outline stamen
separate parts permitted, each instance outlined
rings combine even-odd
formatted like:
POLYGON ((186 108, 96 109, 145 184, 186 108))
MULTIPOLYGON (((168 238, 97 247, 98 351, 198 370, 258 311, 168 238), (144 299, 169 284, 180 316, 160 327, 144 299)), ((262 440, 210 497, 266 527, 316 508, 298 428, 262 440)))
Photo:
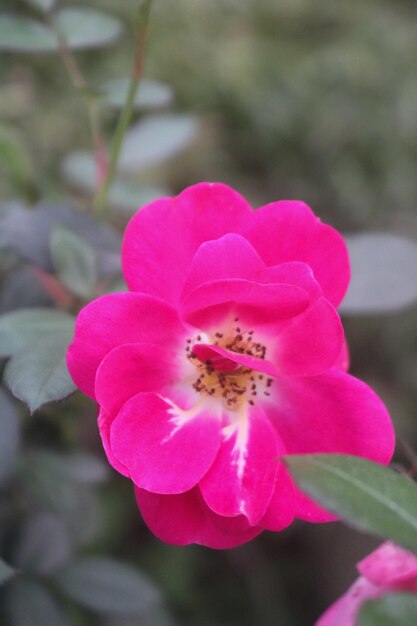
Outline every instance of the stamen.
MULTIPOLYGON (((204 334, 204 340, 200 333, 194 339, 188 338, 186 342, 185 351, 187 358, 197 369, 197 377, 192 385, 193 389, 203 395, 221 400, 228 410, 238 410, 246 401, 253 407, 255 398, 261 393, 266 396, 271 395, 266 389, 271 387, 274 378, 268 378, 246 366, 236 364, 236 368, 232 372, 224 371, 216 368, 212 359, 207 359, 203 362, 199 359, 194 351, 193 346, 200 342, 217 345, 233 352, 265 360, 267 348, 262 343, 253 340, 254 330, 242 330, 241 326, 237 326, 229 332, 216 331, 212 336, 212 340, 204 334)), ((235 318, 234 322, 238 322, 240 318, 235 318)))

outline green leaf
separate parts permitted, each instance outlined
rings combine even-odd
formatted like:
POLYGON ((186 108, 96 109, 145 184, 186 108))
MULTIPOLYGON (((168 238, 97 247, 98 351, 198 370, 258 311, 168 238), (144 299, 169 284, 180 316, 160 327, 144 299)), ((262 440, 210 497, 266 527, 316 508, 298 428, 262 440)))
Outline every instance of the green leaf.
POLYGON ((53 8, 55 4, 55 0, 26 0, 27 3, 35 8, 39 9, 45 12, 49 11, 53 8))
POLYGON ((12 394, 26 403, 32 413, 44 404, 53 401, 60 400, 73 392, 76 388, 68 372, 66 365, 66 351, 71 338, 68 334, 55 337, 51 336, 40 338, 13 356, 6 365, 4 379, 12 394))
MULTIPOLYGON (((158 198, 170 195, 167 189, 161 187, 129 181, 121 179, 116 179, 111 188, 108 201, 111 208, 128 213, 132 213, 148 203, 158 198)), ((64 179, 70 184, 84 192, 90 195, 94 194, 96 187, 96 177, 94 156, 90 153, 86 152, 73 152, 64 159, 61 169, 64 179)))
POLYGON ((6 607, 9 617, 11 626, 69 626, 69 624, 63 610, 49 591, 38 583, 25 580, 20 580, 9 586, 6 602, 6 607))
POLYGON ((61 33, 70 47, 77 49, 82 49, 99 47, 112 43, 121 35, 122 29, 120 22, 115 18, 93 9, 85 8, 66 8, 57 13, 56 18, 56 23, 61 33))
MULTIPOLYGON (((120 34, 122 29, 119 21, 114 18, 95 10, 82 8, 68 8, 58 12, 55 17, 57 27, 70 48, 77 49, 95 48, 112 43, 120 34)), ((58 38, 48 26, 35 20, 15 15, 1 14, 0 19, 0 50, 15 52, 56 52, 59 48, 58 38)))
MULTIPOLYGON (((163 83, 147 79, 142 79, 137 94, 135 102, 135 109, 161 108, 167 106, 173 102, 173 93, 171 88, 167 85, 163 83)), ((102 86, 102 98, 110 107, 121 108, 124 106, 130 86, 130 78, 120 78, 109 81, 102 86)))
POLYGON ((78 452, 67 454, 43 450, 35 450, 26 455, 22 474, 25 486, 31 498, 35 500, 37 504, 54 512, 65 521, 71 539, 78 545, 82 545, 92 540, 100 529, 101 521, 101 515, 100 504, 92 488, 101 483, 108 477, 108 467, 94 456, 78 452))
POLYGON ((17 188, 26 184, 30 179, 30 167, 25 148, 21 139, 17 133, 5 126, 0 126, 0 162, 3 166, 7 174, 13 181, 17 188))
POLYGON ((409 593, 395 593, 385 595, 381 598, 369 601, 364 605, 360 613, 358 624, 360 626, 415 626, 417 623, 417 595, 409 593))
POLYGON ((54 480, 60 483, 67 482, 89 485, 93 485, 100 484, 107 480, 109 476, 108 466, 102 460, 91 454, 79 451, 64 454, 45 450, 39 450, 31 454, 31 464, 35 463, 37 467, 42 467, 42 470, 48 475, 54 476, 54 480))
POLYGON ((404 237, 393 235, 373 233, 366 233, 346 238, 351 260, 352 278, 348 292, 341 306, 341 311, 345 313, 362 314, 382 313, 398 310, 411 305, 417 301, 417 243, 404 237))
POLYGON ((170 115, 166 114, 148 117, 130 128, 126 135, 120 158, 120 171, 134 172, 160 163, 174 156, 189 146, 196 137, 198 130, 198 124, 196 118, 190 115, 170 115))
POLYGON ((50 29, 45 25, 32 19, 17 16, 2 14, 0 17, 0 50, 15 52, 43 52, 58 49, 56 38, 50 29))
POLYGON ((138 614, 148 610, 151 606, 159 603, 160 599, 157 589, 140 573, 136 569, 114 560, 102 557, 91 557, 74 561, 58 574, 56 580, 62 591, 75 601, 90 609, 101 613, 138 614))
POLYGON ((27 572, 34 572, 42 575, 49 574, 65 564, 70 558, 72 547, 67 529, 63 521, 58 517, 50 513, 42 512, 33 514, 26 521, 20 533, 15 550, 13 562, 20 570, 27 572))
POLYGON ((58 336, 64 334, 69 337, 73 331, 75 322, 74 318, 70 315, 64 312, 46 308, 30 308, 28 309, 23 309, 0 315, 0 357, 7 357, 15 354, 34 341, 44 337, 58 336))
POLYGON ((15 570, 1 559, 0 560, 0 585, 3 584, 12 578, 15 574, 15 570))
POLYGON ((12 470, 16 460, 20 439, 20 423, 15 404, 9 398, 0 388, 0 485, 4 482, 12 470))
POLYGON ((58 276, 62 282, 71 292, 80 297, 88 299, 93 297, 97 280, 97 261, 95 252, 91 245, 81 238, 73 231, 63 226, 58 225, 53 228, 50 241, 50 248, 52 261, 58 276))
POLYGON ((417 554, 417 484, 391 469, 355 456, 332 454, 313 454, 311 455, 293 455, 284 457, 284 461, 300 488, 330 511, 337 514, 357 528, 388 538, 417 554))

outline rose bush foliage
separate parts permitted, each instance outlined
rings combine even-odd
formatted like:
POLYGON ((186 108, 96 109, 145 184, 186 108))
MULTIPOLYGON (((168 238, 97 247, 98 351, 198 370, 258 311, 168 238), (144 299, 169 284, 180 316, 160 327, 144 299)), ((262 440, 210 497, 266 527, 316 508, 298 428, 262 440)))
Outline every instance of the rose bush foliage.
POLYGON ((348 358, 342 324, 336 309, 346 292, 350 275, 347 249, 339 232, 321 222, 306 204, 298 201, 277 201, 254 211, 241 195, 222 184, 201 183, 187 189, 178 196, 154 201, 135 215, 126 229, 122 251, 123 272, 130 292, 103 296, 87 305, 78 316, 74 340, 68 351, 68 367, 77 386, 100 404, 99 427, 107 457, 114 468, 133 481, 139 508, 148 527, 164 542, 182 545, 194 542, 215 548, 229 548, 246 542, 264 530, 280 531, 297 518, 321 523, 334 518, 302 494, 289 477, 280 459, 281 455, 320 452, 349 453, 387 464, 393 454, 394 436, 390 418, 381 400, 366 384, 346 373, 348 358))

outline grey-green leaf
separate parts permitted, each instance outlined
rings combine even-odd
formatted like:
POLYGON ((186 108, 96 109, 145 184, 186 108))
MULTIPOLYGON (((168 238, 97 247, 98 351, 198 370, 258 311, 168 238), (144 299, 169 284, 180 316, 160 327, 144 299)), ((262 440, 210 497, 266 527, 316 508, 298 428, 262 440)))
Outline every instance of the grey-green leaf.
POLYGON ((54 512, 64 521, 72 541, 79 546, 92 540, 100 529, 102 518, 100 506, 96 492, 91 488, 102 479, 98 475, 97 467, 89 476, 81 475, 74 467, 71 471, 70 463, 77 460, 77 456, 72 454, 66 455, 44 450, 38 450, 26 455, 22 473, 23 480, 28 494, 37 504, 54 512), (62 455, 62 460, 57 459, 62 455), (56 484, 60 484, 57 490, 56 484))
POLYGON ((416 626, 417 622, 417 595, 409 593, 395 593, 385 595, 381 598, 367 602, 363 607, 359 615, 358 626, 416 626))
POLYGON ((7 478, 15 463, 20 440, 20 425, 19 418, 15 404, 9 398, 4 391, 0 389, 0 484, 2 484, 7 478))
POLYGON ((120 171, 134 172, 160 163, 174 156, 189 146, 196 137, 198 130, 198 123, 195 117, 190 115, 155 115, 147 118, 131 127, 127 133, 120 157, 120 171))
POLYGON ((37 582, 25 580, 18 580, 9 587, 6 600, 6 608, 9 618, 11 626, 70 626, 62 608, 48 590, 37 582))
POLYGON ((28 4, 42 11, 46 12, 50 11, 53 8, 55 4, 55 0, 26 0, 27 4, 28 4))
POLYGON ((56 17, 57 26, 68 44, 71 48, 80 49, 93 48, 98 47, 112 43, 120 36, 122 29, 120 22, 115 18, 95 9, 76 7, 78 8, 68 8, 60 10, 56 17))
POLYGON ((44 473, 54 476, 54 479, 60 483, 65 482, 69 482, 88 485, 95 485, 104 482, 109 476, 108 466, 102 460, 91 454, 80 451, 76 451, 69 453, 59 453, 48 450, 38 450, 31 454, 31 464, 35 464, 36 467, 41 468, 44 473))
POLYGON ((402 309, 417 302, 417 243, 404 237, 388 234, 365 233, 357 235, 353 235, 346 238, 351 260, 352 277, 349 289, 340 310, 345 313, 362 314, 383 313, 402 309))
POLYGON ((284 457, 285 464, 301 489, 330 511, 339 515, 347 522, 360 529, 388 538, 417 554, 417 485, 411 480, 389 468, 355 456, 332 454, 312 454, 310 455, 296 455, 284 457))
MULTIPOLYGON (((69 47, 75 49, 83 49, 99 47, 112 43, 121 33, 121 26, 119 21, 114 18, 96 10, 85 8, 67 8, 58 12, 55 17, 57 27, 69 47)), ((34 53, 55 52, 60 48, 58 38, 51 28, 43 23, 26 17, 10 14, 0 14, 0 49, 5 51, 34 53)))
POLYGON ((15 570, 1 559, 0 560, 0 585, 4 584, 6 582, 12 578, 15 574, 15 570))
POLYGON ((34 572, 42 575, 49 574, 66 563, 70 558, 72 546, 67 529, 63 521, 58 516, 45 512, 38 512, 31 515, 23 526, 19 535, 15 550, 13 562, 23 572, 34 572))
POLYGON ((53 228, 50 241, 50 249, 53 264, 59 278, 62 282, 71 292, 80 297, 89 299, 94 296, 94 292, 97 279, 97 260, 95 252, 92 246, 67 227, 59 225, 53 228))
POLYGON ((57 49, 57 41, 51 30, 44 24, 35 20, 23 17, 4 14, 0 14, 0 50, 16 52, 43 52, 57 49))
POLYGON ((46 403, 64 398, 75 390, 75 386, 68 372, 66 365, 66 351, 71 338, 67 335, 55 336, 40 338, 16 354, 7 363, 4 374, 4 379, 11 392, 18 398, 26 403, 32 413, 46 403))
POLYGON ((92 610, 102 613, 137 614, 148 611, 151 606, 159 603, 160 599, 159 593, 152 583, 134 568, 109 558, 101 557, 88 557, 74 561, 59 573, 56 580, 62 591, 75 601, 92 610))
POLYGON ((65 335, 70 336, 73 331, 75 321, 73 317, 67 313, 47 308, 30 308, 28 309, 22 309, 0 315, 0 357, 7 357, 15 354, 32 342, 44 337, 65 335))
MULTIPOLYGON (((126 180, 119 178, 114 181, 111 187, 108 200, 110 208, 130 214, 150 202, 158 198, 170 195, 167 189, 157 186, 126 180)), ((68 155, 63 161, 61 170, 64 178, 68 183, 88 194, 93 194, 96 188, 96 180, 94 156, 90 153, 86 152, 75 152, 68 155)))
MULTIPOLYGON (((173 93, 171 88, 166 84, 148 79, 142 79, 137 94, 135 101, 135 109, 161 108, 169 105, 173 100, 173 93)), ((102 88, 102 99, 110 106, 116 108, 122 108, 126 100, 130 85, 130 78, 120 78, 106 82, 102 88)))

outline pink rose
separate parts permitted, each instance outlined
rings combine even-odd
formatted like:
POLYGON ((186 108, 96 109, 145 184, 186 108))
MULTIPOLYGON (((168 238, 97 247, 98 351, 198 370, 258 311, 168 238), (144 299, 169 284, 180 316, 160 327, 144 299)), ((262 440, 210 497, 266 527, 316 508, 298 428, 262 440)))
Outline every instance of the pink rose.
POLYGON ((360 609, 367 600, 377 598, 387 593, 393 592, 404 591, 417 593, 417 557, 390 542, 386 542, 367 557, 358 563, 358 569, 361 575, 350 588, 347 593, 334 603, 317 622, 315 626, 356 626, 360 609))
POLYGON ((145 522, 160 539, 172 544, 198 543, 217 548, 229 548, 248 541, 263 530, 282 530, 296 517, 318 523, 333 518, 307 498, 294 485, 279 459, 283 454, 321 452, 350 453, 388 464, 395 444, 391 422, 383 403, 367 385, 344 372, 348 358, 337 308, 350 281, 347 249, 339 233, 319 220, 307 205, 297 201, 276 202, 254 211, 240 195, 225 185, 202 183, 187 189, 177 197, 159 199, 144 208, 132 218, 126 230, 122 252, 123 270, 130 292, 103 296, 86 306, 78 316, 75 338, 68 352, 68 365, 76 385, 100 404, 99 427, 109 462, 135 484, 137 501, 145 522))

